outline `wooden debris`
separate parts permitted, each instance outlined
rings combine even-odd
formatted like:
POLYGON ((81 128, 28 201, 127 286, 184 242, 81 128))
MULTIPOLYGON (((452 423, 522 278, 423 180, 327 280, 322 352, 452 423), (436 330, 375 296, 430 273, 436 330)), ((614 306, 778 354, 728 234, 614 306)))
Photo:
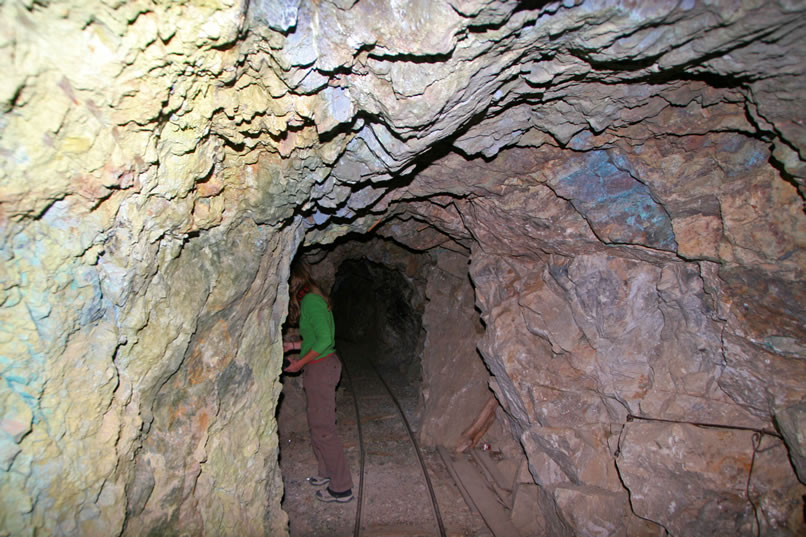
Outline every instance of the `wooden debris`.
POLYGON ((505 482, 505 478, 499 470, 497 464, 492 459, 489 452, 483 451, 476 449, 469 450, 475 461, 487 478, 493 489, 499 497, 502 504, 508 508, 512 507, 512 492, 511 485, 505 482))
POLYGON ((456 449, 456 453, 462 453, 469 447, 475 447, 480 440, 492 424, 495 418, 495 411, 499 405, 494 395, 490 395, 490 397, 478 416, 470 426, 461 434, 459 443, 456 449))
POLYGON ((481 515, 488 527, 495 537, 520 537, 520 533, 511 521, 509 511, 504 508, 496 494, 492 491, 484 477, 467 456, 463 454, 453 455, 440 446, 439 452, 460 489, 464 489, 463 496, 467 495, 464 500, 481 515))

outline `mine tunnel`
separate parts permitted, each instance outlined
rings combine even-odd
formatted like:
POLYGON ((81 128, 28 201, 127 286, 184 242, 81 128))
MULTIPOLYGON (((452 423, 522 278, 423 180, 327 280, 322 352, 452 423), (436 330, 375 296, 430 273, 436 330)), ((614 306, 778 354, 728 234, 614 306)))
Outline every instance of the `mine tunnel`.
POLYGON ((806 5, 801 1, 415 0, 232 0, 217 2, 22 1, 0 2, 0 50, 6 65, 0 96, 0 536, 175 536, 454 535, 486 537, 801 536, 806 532, 806 277, 806 116, 806 5), (316 500, 302 377, 282 372, 289 317, 291 263, 303 259, 329 299, 342 371, 335 392, 336 422, 353 482, 353 500, 339 504, 316 500))
POLYGON ((364 259, 345 260, 338 268, 332 291, 332 297, 337 339, 371 347, 377 355, 377 364, 395 375, 416 376, 419 365, 416 361, 417 356, 422 353, 422 315, 425 278, 410 282, 399 270, 364 259))
POLYGON ((364 237, 303 253, 317 282, 327 289, 335 321, 338 355, 344 369, 337 395, 339 427, 357 483, 364 485, 360 496, 352 491, 361 508, 310 504, 312 488, 302 477, 318 467, 310 449, 300 448, 309 442, 301 379, 295 375, 285 375, 279 411, 280 464, 285 484, 284 508, 289 514, 291 535, 348 534, 354 531, 367 535, 432 535, 447 534, 481 535, 526 535, 542 533, 538 492, 528 473, 526 456, 506 426, 490 383, 492 376, 476 346, 484 332, 469 273, 469 253, 456 243, 418 251, 388 239, 364 237), (417 452, 429 475, 427 483, 418 466, 417 452), (431 492, 438 507, 428 507, 431 492))

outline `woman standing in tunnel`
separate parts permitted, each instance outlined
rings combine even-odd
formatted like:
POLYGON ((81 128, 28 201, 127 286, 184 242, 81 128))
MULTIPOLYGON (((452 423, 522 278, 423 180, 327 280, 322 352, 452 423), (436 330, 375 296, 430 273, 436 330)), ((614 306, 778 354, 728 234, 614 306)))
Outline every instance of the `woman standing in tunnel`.
POLYGON ((292 361, 284 370, 289 373, 303 370, 303 386, 306 396, 306 414, 311 437, 312 448, 318 464, 318 474, 307 479, 314 486, 329 485, 326 489, 317 491, 316 498, 326 502, 349 502, 352 498, 352 480, 342 441, 336 427, 335 390, 341 374, 341 362, 335 352, 335 325, 328 298, 314 282, 306 266, 299 261, 292 264, 289 285, 289 320, 293 323, 298 322, 301 341, 284 341, 284 352, 300 350, 300 358, 292 361))

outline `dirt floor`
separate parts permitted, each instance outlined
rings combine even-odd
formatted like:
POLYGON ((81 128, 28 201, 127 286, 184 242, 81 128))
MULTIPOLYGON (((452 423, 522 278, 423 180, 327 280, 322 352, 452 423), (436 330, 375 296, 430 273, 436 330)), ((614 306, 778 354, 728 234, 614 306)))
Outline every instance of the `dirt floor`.
MULTIPOLYGON (((398 537, 439 536, 439 531, 417 457, 395 406, 372 371, 358 355, 360 351, 345 344, 340 348, 357 392, 365 451, 365 475, 363 493, 361 535, 369 537, 398 537)), ((345 504, 323 503, 315 499, 316 489, 305 480, 316 473, 316 463, 310 447, 304 409, 305 405, 301 377, 283 376, 284 388, 279 417, 281 449, 280 467, 284 477, 285 491, 283 506, 289 516, 291 537, 354 536, 356 510, 358 505, 360 447, 354 399, 347 376, 343 373, 337 396, 338 423, 353 475, 355 500, 345 504)), ((425 449, 423 453, 447 535, 453 537, 492 537, 480 515, 468 507, 436 450, 425 449)), ((419 387, 392 376, 385 379, 396 396, 416 434, 416 410, 419 387)))

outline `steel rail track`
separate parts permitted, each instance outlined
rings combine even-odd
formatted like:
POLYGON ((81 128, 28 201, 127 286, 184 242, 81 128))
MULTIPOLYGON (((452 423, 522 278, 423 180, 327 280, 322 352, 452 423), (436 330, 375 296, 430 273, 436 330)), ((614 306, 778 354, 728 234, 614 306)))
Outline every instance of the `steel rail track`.
MULTIPOLYGON (((429 474, 420 448, 409 423, 398 400, 371 359, 359 358, 369 364, 371 369, 378 378, 397 409, 417 457, 422 474, 429 493, 431 507, 440 537, 446 537, 446 532, 429 474)), ((360 470, 354 531, 354 537, 361 537, 363 507, 365 496, 364 492, 366 448, 361 422, 361 418, 356 387, 346 361, 342 359, 343 370, 347 378, 353 398, 355 411, 360 450, 360 470)))

